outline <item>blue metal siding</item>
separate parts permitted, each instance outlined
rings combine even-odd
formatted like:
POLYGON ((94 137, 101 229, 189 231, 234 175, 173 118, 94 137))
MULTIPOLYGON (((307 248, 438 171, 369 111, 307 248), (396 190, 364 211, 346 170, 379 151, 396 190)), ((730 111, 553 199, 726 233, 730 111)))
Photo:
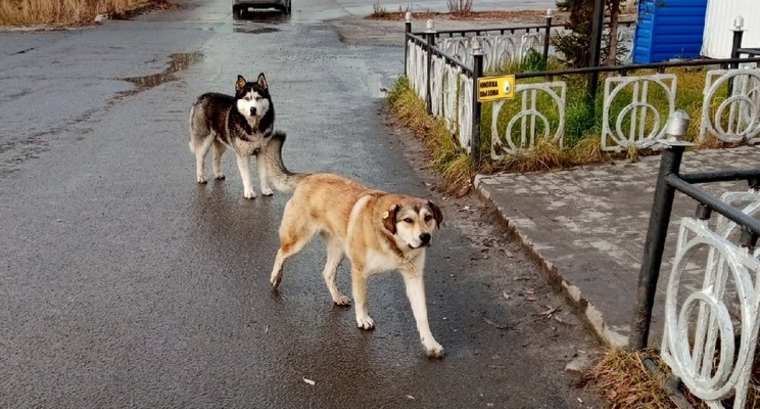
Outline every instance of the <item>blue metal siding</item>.
POLYGON ((651 63, 665 61, 675 58, 692 58, 700 55, 706 18, 707 0, 640 0, 639 5, 639 16, 634 43, 634 51, 633 58, 635 63, 651 63))

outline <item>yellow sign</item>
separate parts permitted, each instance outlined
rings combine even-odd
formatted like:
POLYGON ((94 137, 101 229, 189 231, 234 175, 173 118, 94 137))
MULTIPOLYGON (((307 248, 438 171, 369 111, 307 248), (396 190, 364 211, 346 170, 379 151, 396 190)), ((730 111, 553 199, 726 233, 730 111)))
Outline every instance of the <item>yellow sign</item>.
POLYGON ((515 95, 515 75, 506 75, 504 76, 478 78, 478 100, 481 102, 485 102, 506 99, 514 99, 515 95))

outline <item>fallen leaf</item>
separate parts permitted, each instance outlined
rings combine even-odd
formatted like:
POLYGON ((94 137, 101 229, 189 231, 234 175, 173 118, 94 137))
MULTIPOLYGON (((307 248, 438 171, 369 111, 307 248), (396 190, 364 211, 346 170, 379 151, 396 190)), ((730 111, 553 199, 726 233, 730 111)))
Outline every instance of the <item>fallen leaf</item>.
POLYGON ((511 298, 509 294, 505 291, 504 290, 502 294, 505 299, 509 299, 511 298))
POLYGON ((311 380, 312 379, 308 379, 304 377, 302 378, 304 382, 308 384, 313 386, 315 385, 315 381, 311 380))
POLYGON ((415 398, 411 395, 406 395, 406 398, 411 400, 415 400, 415 398))
POLYGON ((529 296, 524 299, 527 301, 532 302, 537 301, 537 298, 532 296, 529 296))
POLYGON ((489 324, 499 329, 511 329, 513 328, 509 325, 499 324, 493 321, 486 317, 483 317, 484 321, 489 324))
POLYGON ((551 308, 551 307, 545 311, 541 312, 539 315, 543 316, 545 318, 552 318, 552 315, 557 312, 560 308, 561 307, 551 308))

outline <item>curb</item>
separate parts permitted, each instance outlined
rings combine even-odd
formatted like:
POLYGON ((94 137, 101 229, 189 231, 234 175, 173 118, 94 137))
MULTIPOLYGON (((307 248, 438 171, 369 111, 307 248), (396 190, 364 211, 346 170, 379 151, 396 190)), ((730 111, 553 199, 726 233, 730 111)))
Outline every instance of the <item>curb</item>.
POLYGON ((510 219, 502 207, 497 204, 492 198, 491 192, 487 189, 487 184, 482 183, 482 179, 490 176, 487 175, 476 175, 473 184, 481 200, 494 206, 505 223, 509 231, 518 241, 521 246, 535 263, 539 265, 541 271, 547 280, 556 290, 560 291, 581 314, 584 320, 602 342, 611 347, 626 347, 629 337, 611 329, 605 321, 604 316, 598 308, 584 297, 579 287, 567 281, 556 266, 542 255, 536 248, 532 240, 519 230, 510 219))

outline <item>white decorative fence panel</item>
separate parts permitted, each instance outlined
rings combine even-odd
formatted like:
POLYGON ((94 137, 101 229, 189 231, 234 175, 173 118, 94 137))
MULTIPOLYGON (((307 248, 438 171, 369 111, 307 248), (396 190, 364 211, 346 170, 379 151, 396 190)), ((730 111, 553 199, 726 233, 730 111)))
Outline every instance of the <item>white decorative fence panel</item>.
POLYGON ((421 98, 426 98, 427 90, 427 54, 420 45, 417 44, 412 41, 407 41, 408 49, 407 72, 410 85, 421 98))
POLYGON ((443 86, 445 70, 444 71, 445 62, 444 58, 436 55, 432 58, 431 73, 431 107, 433 116, 437 117, 441 117, 443 114, 444 101, 443 100, 443 86))
MULTIPOLYGON (((721 400, 734 396, 734 408, 743 408, 745 404, 758 334, 758 319, 760 315, 760 262, 757 258, 757 253, 749 254, 747 250, 732 243, 729 239, 737 230, 736 224, 720 216, 716 225, 716 231, 710 230, 707 222, 686 218, 682 220, 675 258, 667 288, 665 307, 665 328, 662 345, 662 355, 664 360, 695 396, 705 401, 711 408, 723 408, 721 400), (692 269, 698 254, 707 255, 703 262, 705 272, 702 287, 679 299, 679 291, 684 290, 681 280, 687 267, 692 269), (727 305, 732 300, 739 300, 738 317, 733 318, 727 305)), ((750 202, 742 211, 753 216, 760 208, 760 194, 756 191, 744 192, 730 192, 723 195, 722 200, 731 205, 750 202)))
POLYGON ((472 47, 473 38, 477 40, 481 46, 484 54, 484 71, 492 71, 497 70, 511 62, 520 61, 531 49, 541 53, 544 42, 544 34, 540 32, 518 35, 492 35, 467 37, 439 38, 436 44, 443 52, 455 58, 468 67, 473 67, 472 47))
POLYGON ((458 121, 458 111, 459 79, 462 74, 462 69, 456 65, 456 67, 449 64, 444 64, 445 77, 444 84, 444 110, 443 115, 448 129, 452 134, 456 134, 458 121))
POLYGON ((603 107, 602 149, 606 151, 624 151, 632 146, 640 149, 654 147, 657 142, 664 137, 667 117, 675 111, 675 97, 677 86, 677 77, 672 74, 658 74, 657 75, 630 77, 610 77, 606 79, 605 84, 603 107), (650 98, 653 88, 664 93, 668 104, 665 115, 661 114, 661 108, 654 105, 650 98), (613 128, 610 123, 612 114, 612 109, 617 99, 623 99, 628 104, 617 114, 613 128), (624 130, 624 123, 629 116, 628 123, 624 130))
POLYGON ((760 142, 758 136, 760 132, 760 69, 754 68, 743 68, 730 70, 712 70, 708 72, 705 84, 701 125, 700 132, 700 141, 704 141, 708 134, 713 136, 724 142, 733 143, 745 141, 752 143, 760 142), (731 89, 731 95, 723 99, 729 88, 731 89), (713 111, 712 107, 722 100, 713 111))
MULTIPOLYGON (((505 154, 515 154, 522 150, 534 148, 537 138, 541 137, 548 139, 562 146, 565 127, 567 86, 565 82, 551 82, 535 84, 518 84, 515 91, 515 98, 521 101, 521 110, 509 120, 502 134, 499 129, 499 115, 506 101, 504 100, 493 102, 493 108, 491 130, 491 157, 496 160, 504 159, 505 154), (541 112, 538 106, 539 95, 548 96, 553 104, 544 107, 547 111, 541 112), (553 128, 547 114, 548 110, 555 110, 559 118, 557 125, 553 128), (513 132, 519 121, 519 133, 513 137, 513 132), (538 120, 542 126, 543 133, 539 134, 537 124, 538 120)), ((508 103, 515 103, 513 100, 508 103)))
POLYGON ((474 88, 473 79, 463 75, 460 76, 461 83, 459 95, 459 130, 458 137, 460 146, 468 152, 471 151, 472 132, 473 116, 473 107, 472 105, 474 88))

